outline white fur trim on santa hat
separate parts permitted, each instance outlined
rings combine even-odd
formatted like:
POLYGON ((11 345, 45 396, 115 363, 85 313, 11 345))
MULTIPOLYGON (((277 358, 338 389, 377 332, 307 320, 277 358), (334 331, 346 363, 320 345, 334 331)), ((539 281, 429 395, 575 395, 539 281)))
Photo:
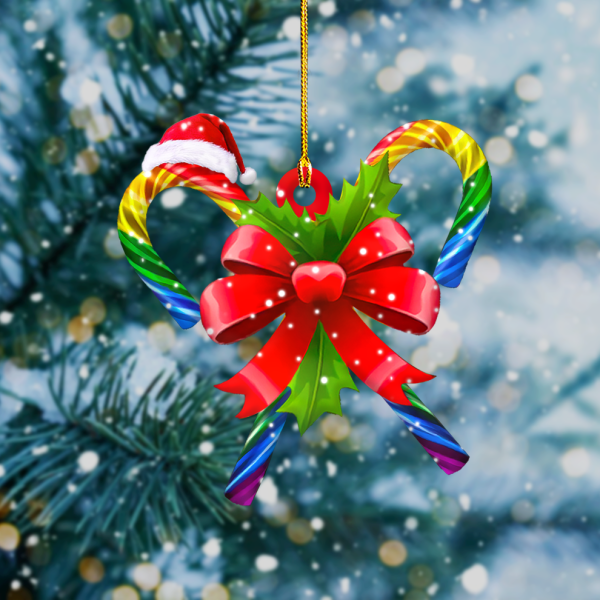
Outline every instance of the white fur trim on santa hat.
POLYGON ((240 183, 246 185, 250 185, 255 182, 257 176, 256 171, 252 168, 247 167, 244 173, 240 174, 240 183))
POLYGON ((155 167, 164 163, 176 164, 185 163, 205 167, 225 175, 232 183, 236 183, 238 170, 234 155, 226 150, 212 143, 201 140, 171 140, 150 146, 142 164, 142 171, 150 171, 155 167))

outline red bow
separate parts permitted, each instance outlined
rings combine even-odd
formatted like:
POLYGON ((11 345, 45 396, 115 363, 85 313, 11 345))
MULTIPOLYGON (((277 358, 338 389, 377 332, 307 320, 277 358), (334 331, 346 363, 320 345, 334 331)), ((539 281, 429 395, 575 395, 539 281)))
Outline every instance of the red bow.
POLYGON ((440 301, 439 285, 424 271, 402 266, 413 254, 413 243, 407 231, 391 218, 380 218, 361 230, 350 242, 337 263, 320 261, 297 265, 292 256, 276 238, 257 226, 249 225, 239 227, 226 241, 222 254, 222 264, 236 275, 215 281, 204 290, 200 302, 201 321, 211 339, 223 345, 236 342, 255 333, 284 313, 284 318, 273 335, 258 354, 236 375, 216 387, 225 392, 245 395, 245 404, 238 417, 242 418, 257 414, 274 401, 289 384, 306 353, 319 320, 343 361, 372 390, 394 403, 408 404, 401 384, 426 382, 434 377, 419 370, 406 362, 379 339, 356 313, 353 307, 390 327, 419 335, 428 332, 436 322, 440 301))

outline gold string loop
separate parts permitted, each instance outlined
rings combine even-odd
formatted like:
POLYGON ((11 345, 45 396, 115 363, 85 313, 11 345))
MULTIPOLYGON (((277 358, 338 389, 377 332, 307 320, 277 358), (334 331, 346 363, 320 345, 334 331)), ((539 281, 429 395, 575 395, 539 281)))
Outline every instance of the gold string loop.
POLYGON ((302 153, 297 167, 298 173, 299 186, 303 188, 307 188, 311 186, 312 165, 308 156, 308 126, 307 103, 308 65, 308 10, 307 8, 308 0, 301 0, 301 105, 301 145, 302 153))

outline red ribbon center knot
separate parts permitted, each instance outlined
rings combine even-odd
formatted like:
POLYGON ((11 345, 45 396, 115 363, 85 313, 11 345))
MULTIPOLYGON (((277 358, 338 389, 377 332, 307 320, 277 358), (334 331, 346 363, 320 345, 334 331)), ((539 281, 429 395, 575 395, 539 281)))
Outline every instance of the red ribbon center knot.
POLYGON ((320 301, 335 302, 341 297, 347 277, 345 271, 339 264, 327 261, 315 261, 302 264, 295 269, 292 275, 292 282, 297 295, 300 300, 305 303, 309 303, 320 301))

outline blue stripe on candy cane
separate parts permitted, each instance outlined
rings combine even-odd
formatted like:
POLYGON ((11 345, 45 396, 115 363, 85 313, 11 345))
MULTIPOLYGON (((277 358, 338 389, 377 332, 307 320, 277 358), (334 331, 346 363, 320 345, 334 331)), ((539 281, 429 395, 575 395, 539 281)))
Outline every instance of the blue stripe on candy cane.
POLYGON ((489 206, 475 215, 471 221, 463 228, 461 233, 458 233, 445 243, 444 247, 441 253, 441 257, 446 256, 451 256, 453 251, 455 251, 461 244, 463 239, 468 239, 469 235, 474 239, 468 241, 477 241, 478 236, 481 232, 485 219, 489 211, 489 206))
POLYGON ((240 458, 236 466, 236 470, 240 469, 247 470, 251 466, 258 466, 268 457, 263 454, 270 448, 271 443, 275 443, 282 431, 286 419, 281 419, 277 422, 271 423, 268 429, 263 434, 255 446, 240 458), (264 437, 264 443, 260 443, 263 437, 264 437), (264 445, 269 441, 268 445, 264 445))
POLYGON ((160 284, 152 281, 138 272, 140 277, 167 309, 169 313, 183 329, 188 329, 194 326, 200 319, 199 305, 196 301, 181 295, 160 284))
POLYGON ((402 405, 402 419, 407 423, 421 431, 428 431, 433 435, 439 436, 448 442, 448 445, 452 446, 456 445, 456 442, 446 429, 438 422, 437 424, 430 421, 426 421, 422 416, 422 411, 411 411, 410 407, 402 405), (414 414, 420 412, 421 414, 414 414))
POLYGON ((266 471, 275 446, 287 419, 289 413, 278 413, 277 410, 288 400, 291 390, 287 387, 281 397, 258 415, 244 449, 230 477, 230 481, 225 490, 225 494, 231 501, 246 505, 250 504, 258 488, 255 481, 257 472, 262 468, 266 471))
POLYGON ((435 416, 428 411, 409 386, 403 385, 405 395, 410 405, 392 403, 386 400, 386 402, 394 412, 405 424, 416 439, 446 473, 450 474, 460 470, 469 459, 468 455, 435 416))
POLYGON ((488 208, 482 211, 464 228, 462 233, 456 235, 451 239, 447 241, 440 255, 440 258, 433 275, 435 280, 442 285, 453 288, 458 287, 462 279, 468 262, 471 256, 479 236, 481 232, 488 212, 488 208), (467 239, 471 236, 471 240, 467 239))
POLYGON ((265 442, 271 437, 269 442, 266 446, 261 438, 259 444, 244 456, 237 464, 231 479, 225 491, 226 493, 232 489, 237 483, 259 467, 266 461, 270 459, 275 445, 283 428, 286 419, 284 418, 282 423, 277 427, 269 431, 265 438, 265 442))
POLYGON ((445 243, 440 256, 441 260, 450 258, 462 245, 465 241, 476 242, 479 235, 488 212, 487 207, 486 210, 482 211, 476 215, 462 231, 461 233, 458 233, 445 243), (473 238, 472 240, 468 240, 469 236, 473 238))
POLYGON ((179 308, 184 312, 191 314, 199 313, 199 303, 195 300, 182 295, 161 284, 152 281, 143 275, 139 276, 153 292, 158 296, 165 299, 166 303, 172 300, 176 300, 179 308))
MULTIPOLYGON (((453 449, 464 454, 464 450, 459 446, 451 435, 442 427, 431 424, 418 419, 410 419, 405 412, 402 411, 402 419, 409 428, 412 428, 411 433, 430 440, 442 445, 453 449)), ((399 411, 395 411, 400 416, 399 411)))

